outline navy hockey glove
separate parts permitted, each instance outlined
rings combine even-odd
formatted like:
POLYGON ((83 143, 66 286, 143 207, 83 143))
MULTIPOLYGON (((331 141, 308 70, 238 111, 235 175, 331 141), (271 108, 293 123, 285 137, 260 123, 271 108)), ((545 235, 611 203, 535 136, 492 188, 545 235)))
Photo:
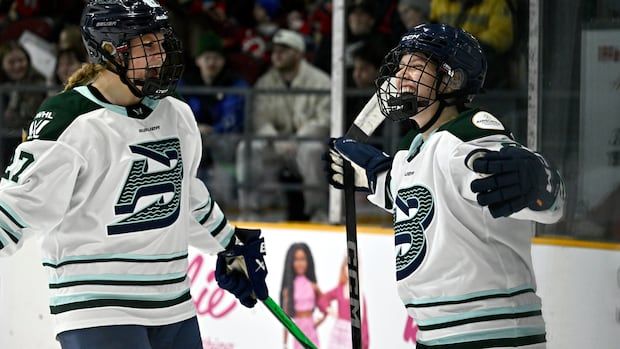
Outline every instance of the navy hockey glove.
POLYGON ((473 180, 471 184, 471 189, 474 193, 478 193, 477 200, 480 205, 489 207, 490 212, 494 218, 501 217, 506 217, 527 207, 533 210, 538 211, 549 209, 555 201, 560 187, 560 178, 558 173, 548 165, 546 161, 539 155, 523 148, 511 146, 507 146, 498 151, 490 151, 481 149, 471 152, 468 156, 466 161, 469 168, 477 172, 491 175, 485 178, 473 180))
POLYGON ((357 191, 362 191, 374 193, 376 185, 377 176, 391 168, 392 158, 385 153, 371 146, 354 140, 340 137, 342 138, 332 138, 329 142, 329 150, 323 157, 328 178, 328 182, 337 189, 343 189, 343 158, 350 162, 355 173, 355 187, 357 191))
POLYGON ((258 299, 263 300, 268 297, 268 291, 265 280, 267 273, 267 268, 264 260, 265 250, 264 239, 260 236, 262 231, 255 229, 247 229, 235 228, 234 237, 226 250, 218 254, 215 273, 215 277, 219 287, 228 291, 235 295, 243 305, 250 308, 254 306, 258 299))

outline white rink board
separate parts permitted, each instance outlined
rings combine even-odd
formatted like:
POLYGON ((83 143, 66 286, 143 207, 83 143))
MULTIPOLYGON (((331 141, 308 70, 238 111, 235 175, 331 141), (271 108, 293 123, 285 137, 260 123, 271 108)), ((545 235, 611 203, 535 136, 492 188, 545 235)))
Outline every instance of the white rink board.
POLYGON ((547 324, 547 332, 548 348, 556 349, 571 348, 590 348, 611 349, 620 348, 620 251, 603 250, 545 245, 534 245, 532 255, 538 286, 538 294, 542 297, 544 318, 547 324))
MULTIPOLYGON (((617 320, 620 309, 620 251, 614 251, 541 245, 534 245, 533 256, 548 331, 549 349, 590 348, 615 348, 620 341, 620 324, 617 320)), ((53 337, 47 305, 46 275, 39 261, 38 244, 31 240, 14 257, 0 259, 0 349, 59 349, 53 337)), ((189 260, 195 263, 189 274, 195 277, 192 286, 192 293, 200 315, 200 323, 206 349, 282 348, 282 325, 260 304, 252 310, 235 303, 233 297, 217 289, 213 278, 214 258, 191 251, 189 260)), ((393 239, 390 235, 368 234, 360 228, 359 241, 362 290, 368 305, 370 348, 413 348, 411 341, 405 338, 406 313, 397 296, 392 261, 393 239)), ((346 254, 344 233, 324 232, 302 229, 264 228, 267 245, 268 284, 272 298, 278 302, 286 251, 292 242, 307 242, 313 254, 319 286, 324 292, 336 286, 339 275, 339 268, 346 254)), ((320 343, 326 346, 334 317, 329 317, 318 329, 320 343)))

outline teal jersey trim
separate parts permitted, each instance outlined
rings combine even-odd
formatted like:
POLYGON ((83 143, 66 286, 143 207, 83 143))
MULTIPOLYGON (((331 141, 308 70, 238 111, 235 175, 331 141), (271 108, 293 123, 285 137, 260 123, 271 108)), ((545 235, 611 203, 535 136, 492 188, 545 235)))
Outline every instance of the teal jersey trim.
POLYGON ((49 283, 64 283, 94 280, 127 281, 161 281, 180 278, 186 276, 186 273, 171 273, 167 274, 156 274, 152 275, 142 274, 105 274, 83 275, 76 275, 57 277, 49 277, 49 283))
POLYGON ((194 208, 194 212, 199 211, 205 208, 209 205, 210 205, 212 201, 210 198, 209 200, 204 203, 204 204, 199 207, 195 209, 194 208))
MULTIPOLYGON (((125 107, 104 102, 100 100, 90 92, 87 86, 80 86, 73 89, 79 93, 86 98, 95 103, 107 109, 122 115, 128 116, 127 112, 125 107)), ((148 107, 153 110, 158 106, 160 100, 154 100, 145 96, 140 103, 148 107)))
POLYGON ((223 237, 220 241, 220 244, 225 247, 229 245, 230 242, 234 235, 235 230, 234 229, 230 229, 230 232, 223 237))
POLYGON ((406 158, 409 159, 413 157, 420 149, 418 149, 423 142, 424 142, 422 133, 418 133, 414 138, 409 148, 408 153, 406 158))
POLYGON ((139 261, 150 261, 162 259, 166 259, 177 258, 187 256, 187 249, 186 251, 176 252, 167 254, 151 255, 123 254, 107 254, 89 255, 71 256, 62 258, 58 260, 44 259, 42 260, 43 264, 56 265, 74 261, 86 261, 104 259, 129 259, 139 261))
POLYGON ((29 225, 25 223, 25 221, 13 210, 7 204, 2 201, 0 201, 0 208, 8 217, 10 219, 18 226, 21 228, 29 228, 29 225))
MULTIPOLYGON (((128 300, 108 297, 110 298, 95 299, 55 306, 51 304, 50 309, 51 314, 55 315, 65 312, 83 309, 106 307, 118 307, 144 309, 165 308, 184 303, 192 303, 191 295, 189 290, 175 298, 163 300, 148 300, 130 299, 128 300)), ((106 296, 114 296, 112 293, 106 296)))
POLYGON ((223 215, 222 219, 218 225, 216 225, 214 229, 210 231, 210 234, 214 237, 216 237, 228 224, 227 218, 224 216, 223 215))
POLYGON ((12 235, 18 240, 19 240, 22 238, 22 234, 18 232, 13 229, 6 223, 1 219, 0 220, 0 228, 4 230, 7 234, 11 234, 12 235))
POLYGON ((214 200, 210 200, 209 204, 210 204, 209 208, 200 218, 196 218, 197 220, 201 225, 205 223, 208 219, 211 214, 215 204, 214 200))
POLYGON ((476 311, 461 313, 453 315, 431 318, 423 320, 419 319, 415 319, 419 326, 425 326, 441 324, 461 320, 493 315, 508 314, 515 314, 542 310, 540 304, 531 304, 516 307, 504 307, 492 308, 476 311))
POLYGON ((417 306, 426 305, 431 305, 435 303, 452 302, 457 302, 466 301, 473 298, 499 296, 508 296, 511 294, 531 290, 535 291, 534 285, 526 284, 517 287, 506 289, 495 289, 475 292, 459 295, 437 297, 416 299, 408 300, 404 302, 407 305, 417 306))
POLYGON ((458 335, 441 338, 427 341, 419 340, 417 341, 421 344, 430 346, 435 345, 440 345, 460 343, 494 339, 516 338, 521 337, 539 335, 543 335, 547 332, 544 327, 537 326, 535 327, 524 327, 504 329, 484 331, 458 335))
POLYGON ((58 306, 73 303, 90 301, 94 300, 109 299, 129 301, 169 301, 180 297, 189 292, 189 289, 185 289, 181 292, 169 293, 147 294, 128 294, 106 293, 84 293, 56 296, 52 296, 50 299, 50 306, 58 306))
POLYGON ((8 246, 8 241, 2 236, 4 235, 0 233, 0 250, 5 247, 8 246))

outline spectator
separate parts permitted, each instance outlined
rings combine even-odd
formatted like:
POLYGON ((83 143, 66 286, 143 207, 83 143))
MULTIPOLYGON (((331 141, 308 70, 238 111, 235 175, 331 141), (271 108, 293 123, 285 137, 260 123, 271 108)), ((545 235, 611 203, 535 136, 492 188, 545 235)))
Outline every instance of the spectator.
MULTIPOLYGON (((376 22, 375 18, 378 7, 376 3, 369 1, 357 1, 347 7, 347 41, 345 45, 344 59, 347 70, 347 76, 351 77, 351 72, 353 65, 352 52, 366 42, 373 41, 378 42, 391 43, 390 39, 388 36, 376 31, 376 22)), ((320 44, 316 55, 315 64, 324 71, 329 73, 331 70, 331 37, 324 37, 320 44)))
POLYGON ((348 28, 353 37, 358 37, 370 34, 375 24, 375 14, 376 6, 367 1, 360 1, 354 3, 348 7, 347 20, 348 28))
MULTIPOLYGON (((375 82, 379 75, 379 70, 383 61, 383 57, 388 53, 389 49, 385 42, 377 41, 370 41, 364 43, 353 52, 353 56, 352 85, 349 86, 359 89, 365 89, 369 92, 365 95, 358 95, 348 96, 346 102, 346 109, 345 130, 353 123, 355 118, 365 105, 374 92, 375 82)), ((410 124, 406 122, 398 123, 398 136, 404 136, 409 130, 410 124)), ((384 127, 382 123, 374 132, 375 135, 381 135, 384 131, 384 127)), ((382 145, 377 144, 377 146, 383 149, 382 145)))
MULTIPOLYGON (((199 124, 206 134, 217 133, 239 133, 243 131, 244 107, 244 100, 240 95, 228 94, 230 95, 219 94, 200 97, 189 97, 188 102, 192 108, 199 124)), ((197 55, 194 61, 200 72, 201 82, 205 86, 230 87, 248 87, 248 82, 238 77, 229 69, 223 47, 221 38, 214 33, 210 32, 201 37, 197 46, 197 55)))
POLYGON ((327 37, 331 36, 332 14, 332 5, 331 1, 320 1, 316 6, 310 13, 308 21, 311 25, 310 31, 312 32, 311 37, 312 35, 313 46, 318 48, 322 41, 327 37))
POLYGON ((382 42, 365 42, 352 53, 353 61, 353 72, 352 77, 356 88, 373 88, 384 56, 386 55, 389 49, 382 42))
MULTIPOLYGON (((18 132, 27 128, 40 104, 45 99, 45 93, 24 92, 17 89, 21 86, 36 84, 45 84, 45 78, 34 71, 31 66, 30 62, 30 58, 26 50, 21 46, 15 42, 10 42, 0 46, 0 61, 1 65, 0 74, 0 84, 7 84, 18 88, 11 91, 6 94, 0 94, 4 108, 1 122, 3 127, 18 132)), ((1 138, 3 151, 2 158, 2 165, 7 164, 12 151, 19 142, 21 142, 22 137, 17 133, 15 137, 1 138)))
MULTIPOLYGON (((305 216, 318 220, 326 219, 326 189, 319 157, 324 150, 323 141, 309 141, 297 142, 295 137, 308 137, 327 138, 329 133, 329 95, 304 93, 305 94, 264 94, 257 96, 254 102, 252 121, 253 131, 259 136, 279 136, 285 139, 272 142, 258 141, 252 142, 252 155, 250 159, 245 156, 246 145, 243 141, 238 148, 237 160, 238 164, 238 176, 241 181, 246 180, 248 171, 252 173, 252 183, 268 183, 277 177, 279 169, 285 168, 301 176, 304 186, 321 186, 320 190, 314 189, 304 190, 303 197, 305 204, 304 210, 305 216)), ((301 34, 288 30, 279 30, 273 38, 272 66, 255 84, 256 89, 330 89, 330 80, 326 74, 304 60, 305 45, 301 34)), ((242 210, 258 210, 265 204, 260 201, 264 193, 241 191, 239 197, 242 210)))
POLYGON ((402 22, 406 29, 410 29, 420 24, 428 22, 430 7, 429 0, 400 0, 398 3, 398 10, 399 16, 402 22))
MULTIPOLYGON (((46 79, 32 69, 28 52, 16 42, 9 42, 0 49, 0 57, 2 64, 2 70, 0 73, 0 81, 6 83, 17 86, 21 85, 44 84, 46 79)), ((4 103, 5 107, 3 118, 3 125, 7 128, 17 130, 26 129, 38 107, 45 97, 44 93, 22 92, 18 90, 13 90, 8 96, 4 103)))
POLYGON ((368 96, 352 96, 347 98, 347 113, 346 126, 351 125, 355 117, 361 110, 374 92, 373 88, 384 56, 388 51, 388 47, 382 42, 369 41, 364 43, 353 52, 352 87, 359 89, 365 89, 369 90, 368 96))
POLYGON ((279 1, 260 0, 255 2, 253 9, 253 17, 256 23, 254 28, 246 30, 241 43, 241 48, 243 52, 258 60, 263 60, 266 64, 269 60, 269 56, 267 46, 268 41, 275 33, 280 28, 274 19, 279 10, 279 1))
POLYGON ((82 64, 86 63, 87 59, 84 51, 77 48, 67 47, 69 48, 61 49, 59 50, 56 56, 56 63, 55 74, 56 84, 62 85, 64 86, 67 82, 70 76, 81 67, 82 64))
POLYGON ((488 69, 484 87, 502 87, 507 84, 508 66, 505 55, 511 49, 514 39, 512 10, 507 0, 432 0, 430 18, 431 22, 443 23, 462 28, 476 37, 480 43, 487 57, 488 63, 488 69))
POLYGON ((264 36, 272 36, 278 29, 278 24, 274 20, 278 14, 280 7, 280 2, 273 0, 257 0, 254 5, 253 12, 254 18, 256 22, 256 29, 258 33, 264 36))
MULTIPOLYGON (((197 176, 208 183, 214 196, 222 205, 229 205, 234 196, 233 183, 234 176, 226 172, 227 164, 234 164, 234 152, 229 151, 234 148, 238 140, 229 135, 234 134, 240 134, 243 130, 245 106, 245 98, 238 94, 214 94, 194 96, 186 96, 187 102, 190 106, 196 118, 203 141, 203 149, 202 162, 197 176)), ((197 45, 197 55, 195 59, 195 64, 200 72, 200 80, 198 84, 210 87, 228 87, 245 88, 249 87, 248 83, 233 72, 228 65, 227 58, 225 54, 222 39, 213 32, 209 32, 201 37, 197 45)))
POLYGON ((64 50, 72 48, 83 51, 83 55, 86 55, 86 50, 83 45, 81 34, 79 26, 73 25, 69 25, 64 27, 61 31, 59 35, 58 46, 59 50, 64 50))

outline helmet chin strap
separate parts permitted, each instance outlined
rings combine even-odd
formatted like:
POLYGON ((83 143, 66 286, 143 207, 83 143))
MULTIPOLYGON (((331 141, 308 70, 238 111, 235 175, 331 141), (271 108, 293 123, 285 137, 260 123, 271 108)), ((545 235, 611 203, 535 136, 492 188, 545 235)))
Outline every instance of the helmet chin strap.
POLYGON ((436 97, 437 97, 436 101, 438 101, 439 105, 437 109, 429 121, 425 125, 420 125, 412 118, 413 123, 416 127, 419 132, 422 133, 426 132, 428 130, 436 123, 444 109, 449 104, 445 101, 444 96, 439 93, 439 88, 443 79, 444 73, 439 73, 436 79, 435 85, 435 89, 437 92, 436 97))
POLYGON ((118 63, 113 55, 103 49, 101 52, 108 62, 112 63, 114 69, 109 70, 120 77, 121 82, 127 86, 132 94, 136 97, 140 99, 144 98, 144 96, 140 90, 132 83, 127 76, 127 68, 118 63))
POLYGON ((413 123, 416 128, 420 133, 424 133, 434 125, 443 111, 446 105, 446 103, 442 100, 438 100, 439 104, 439 105, 433 116, 431 118, 426 124, 422 125, 420 125, 412 118, 413 123))
POLYGON ((438 97, 439 106, 433 116, 425 125, 421 126, 412 118, 413 123, 417 130, 422 133, 427 131, 431 127, 434 125, 445 108, 445 107, 450 106, 457 105, 457 108, 460 104, 459 99, 458 98, 463 96, 463 94, 456 92, 450 92, 452 93, 442 94, 438 97), (455 97, 455 100, 449 101, 446 99, 455 97))
POLYGON ((118 74, 120 78, 120 79, 129 89, 134 96, 140 99, 144 98, 144 96, 142 92, 137 88, 135 84, 130 81, 126 74, 126 72, 122 73, 124 74, 118 74))

